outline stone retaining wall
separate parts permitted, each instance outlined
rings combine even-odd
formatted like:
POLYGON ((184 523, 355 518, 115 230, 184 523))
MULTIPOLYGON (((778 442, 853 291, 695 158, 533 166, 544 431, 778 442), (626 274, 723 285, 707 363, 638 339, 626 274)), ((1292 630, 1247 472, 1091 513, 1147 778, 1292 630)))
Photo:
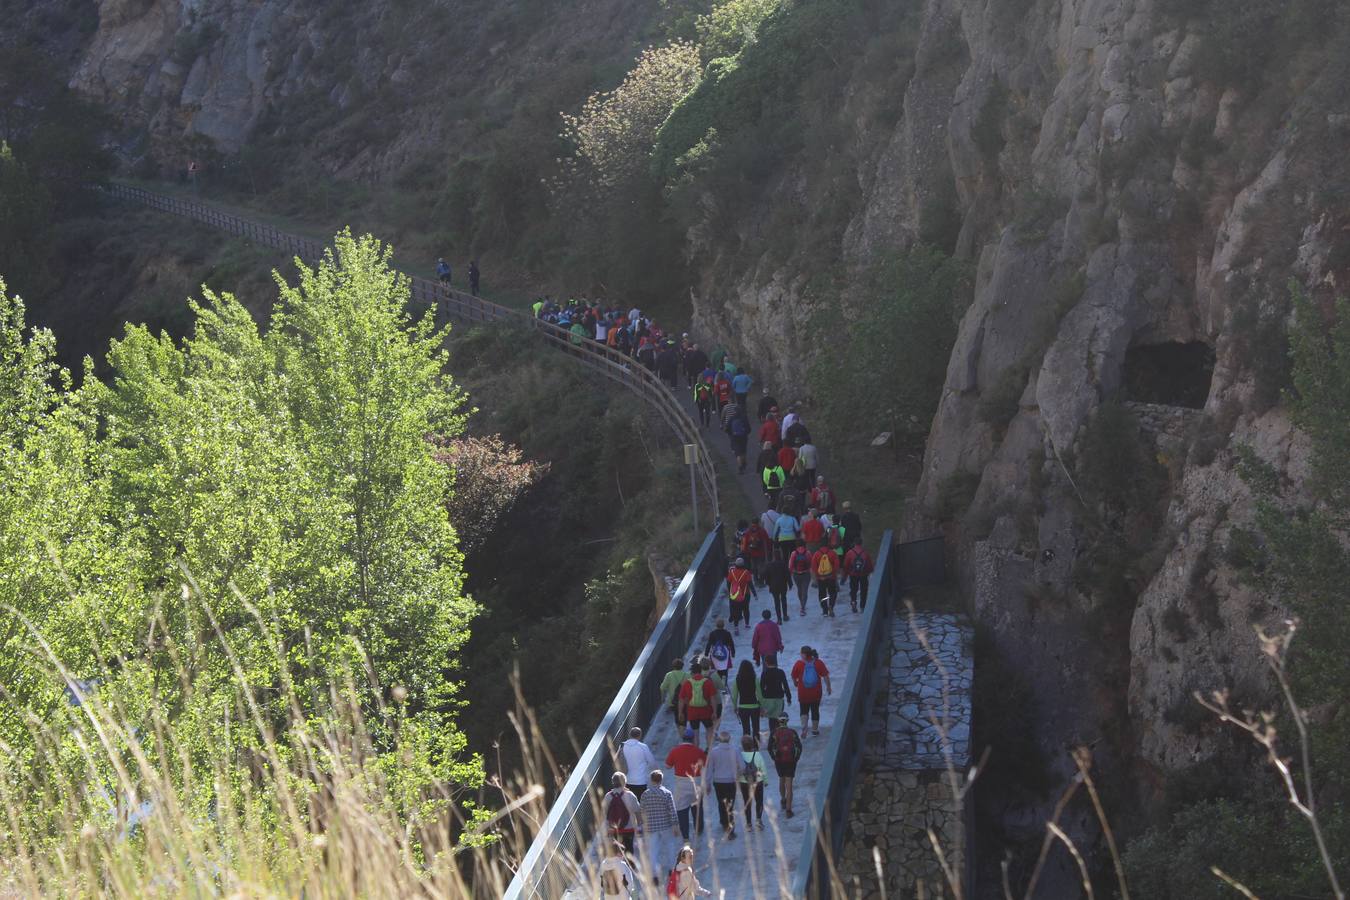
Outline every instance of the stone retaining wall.
POLYGON ((951 871, 964 873, 966 866, 967 824, 960 804, 955 799, 950 771, 955 771, 958 789, 970 764, 971 690, 973 674, 972 628, 957 616, 919 612, 914 618, 914 628, 927 634, 932 654, 922 646, 906 614, 898 611, 893 621, 890 654, 883 654, 884 669, 870 720, 867 745, 855 792, 840 865, 842 879, 854 886, 849 895, 866 898, 925 896, 942 897, 947 893, 941 865, 927 835, 930 828, 938 836, 951 871), (876 872, 879 865, 885 880, 884 894, 876 872))

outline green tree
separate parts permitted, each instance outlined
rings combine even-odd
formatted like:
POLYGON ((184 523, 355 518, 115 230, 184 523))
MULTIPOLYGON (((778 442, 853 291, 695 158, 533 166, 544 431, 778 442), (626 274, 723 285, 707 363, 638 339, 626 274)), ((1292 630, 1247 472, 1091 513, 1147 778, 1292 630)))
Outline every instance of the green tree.
POLYGON ((970 285, 968 267, 931 247, 918 245, 879 268, 869 290, 875 296, 849 328, 844 341, 834 340, 838 309, 822 310, 816 333, 832 336, 819 344, 820 351, 808 374, 813 393, 829 402, 822 404, 822 414, 831 428, 849 433, 864 423, 889 426, 892 422, 917 430, 926 428, 937 407, 958 322, 969 300, 970 285))

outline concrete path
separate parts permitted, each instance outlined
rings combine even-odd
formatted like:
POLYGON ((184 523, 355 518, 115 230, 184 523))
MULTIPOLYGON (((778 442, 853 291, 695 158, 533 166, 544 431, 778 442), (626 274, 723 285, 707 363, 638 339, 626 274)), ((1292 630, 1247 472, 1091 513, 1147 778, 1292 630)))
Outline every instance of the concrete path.
MULTIPOLYGON (((862 615, 850 611, 845 584, 834 618, 823 617, 813 587, 808 597, 806 617, 798 616, 799 603, 794 589, 788 597, 793 616, 782 627, 785 650, 779 662, 789 672, 803 645, 814 647, 831 673, 832 692, 823 699, 819 735, 806 736, 794 783, 794 818, 782 815, 778 779, 770 760, 765 790, 764 831, 749 831, 742 806, 738 801, 736 839, 726 840, 719 825, 715 797, 709 788, 705 798, 705 831, 701 838, 692 834, 690 842, 696 853, 695 869, 702 884, 722 900, 791 897, 791 879, 797 868, 806 824, 821 772, 839 698, 852 676, 850 658, 862 615)), ((646 727, 646 739, 661 763, 681 739, 672 717, 664 712, 646 727)), ((736 475, 736 463, 727 437, 714 422, 704 436, 719 469, 736 475)), ((730 618, 725 588, 712 606, 685 658, 702 652, 717 618, 730 618)), ((755 451, 752 446, 746 474, 735 477, 755 512, 763 510, 763 492, 753 470, 755 451)), ((738 749, 743 730, 732 709, 727 709, 720 725, 738 749)), ((758 622, 764 608, 772 609, 772 599, 765 588, 758 588, 758 599, 751 603, 751 620, 758 622)), ((742 628, 736 637, 737 663, 750 655, 750 630, 742 628)), ((659 887, 648 881, 645 892, 636 892, 634 896, 664 900, 665 871, 661 872, 659 887)), ((697 422, 697 413, 681 376, 678 397, 697 422)), ((801 729, 795 686, 793 703, 788 706, 791 726, 801 729)), ((590 885, 568 894, 576 898, 599 896, 598 885, 590 885)), ((749 394, 752 407, 759 401, 759 384, 749 394)), ((735 520, 726 523, 728 537, 734 534, 735 520)), ((664 768, 668 785, 674 775, 668 767, 664 768)), ((752 408, 749 416, 753 429, 757 426, 752 408)), ((675 862, 662 861, 666 871, 675 862)), ((822 458, 821 471, 829 476, 822 458)))

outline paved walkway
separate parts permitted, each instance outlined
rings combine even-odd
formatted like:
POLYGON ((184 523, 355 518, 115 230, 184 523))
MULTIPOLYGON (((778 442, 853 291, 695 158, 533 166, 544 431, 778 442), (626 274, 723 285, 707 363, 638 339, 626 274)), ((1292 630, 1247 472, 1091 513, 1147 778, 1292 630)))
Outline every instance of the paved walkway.
MULTIPOLYGON (((715 795, 706 794, 706 827, 702 838, 691 837, 699 880, 720 900, 791 897, 791 879, 799 864, 806 823, 819 779, 840 696, 851 676, 851 655, 862 615, 850 612, 845 585, 834 619, 822 616, 813 587, 809 595, 806 617, 799 617, 795 587, 788 597, 793 616, 782 628, 785 650, 779 662, 789 672, 803 644, 815 648, 831 673, 832 691, 821 703, 820 735, 807 737, 794 781, 794 818, 782 816, 778 780, 770 760, 765 792, 764 832, 747 830, 742 805, 737 804, 737 838, 726 841, 718 824, 715 795)), ((672 717, 664 712, 646 728, 646 739, 661 763, 680 738, 672 717)), ((704 436, 719 469, 735 475, 737 469, 727 436, 714 423, 704 436)), ((686 658, 702 651, 717 618, 730 618, 725 589, 713 604, 686 658)), ((756 512, 763 510, 763 492, 754 472, 753 446, 746 473, 735 478, 756 512)), ((727 709, 721 724, 738 750, 742 729, 734 713, 727 709)), ((765 588, 758 588, 758 600, 751 603, 751 620, 759 621, 763 608, 772 608, 772 599, 765 588)), ((736 636, 737 664, 749 655, 750 630, 744 629, 736 636)), ((681 376, 678 396, 697 422, 697 413, 681 376)), ((635 896, 664 899, 664 872, 659 887, 648 884, 648 891, 635 896)), ((569 893, 569 899, 600 896, 597 885, 569 893)), ((792 727, 801 727, 793 688, 794 703, 788 706, 792 727)), ((753 407, 758 401, 759 385, 750 394, 752 429, 757 427, 753 407)), ((734 534, 735 521, 727 522, 727 536, 734 534)), ((821 472, 830 475, 822 459, 821 472)), ((673 774, 666 768, 667 782, 673 774)))

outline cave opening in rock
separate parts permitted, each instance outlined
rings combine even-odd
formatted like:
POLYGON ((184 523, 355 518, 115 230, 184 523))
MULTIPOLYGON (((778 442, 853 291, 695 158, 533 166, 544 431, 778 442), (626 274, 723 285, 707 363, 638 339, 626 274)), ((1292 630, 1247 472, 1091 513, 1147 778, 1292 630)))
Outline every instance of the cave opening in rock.
POLYGON ((1203 341, 1169 342, 1131 347, 1126 354, 1124 380, 1126 399, 1138 402, 1199 409, 1204 407, 1210 390, 1214 364, 1214 349, 1203 341))

